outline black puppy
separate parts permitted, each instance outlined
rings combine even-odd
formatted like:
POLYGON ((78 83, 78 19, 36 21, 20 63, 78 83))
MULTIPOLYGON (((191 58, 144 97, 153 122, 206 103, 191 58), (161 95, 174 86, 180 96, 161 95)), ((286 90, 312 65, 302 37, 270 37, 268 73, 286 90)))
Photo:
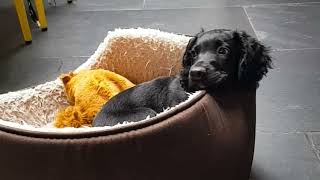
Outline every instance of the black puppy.
POLYGON ((127 121, 134 122, 145 119, 148 116, 153 117, 158 113, 162 112, 164 108, 172 107, 186 100, 188 96, 186 92, 192 92, 197 90, 216 91, 254 90, 258 87, 258 83, 271 67, 271 60, 268 49, 254 38, 242 31, 241 32, 222 29, 213 30, 199 33, 189 41, 184 55, 182 60, 183 68, 179 76, 173 77, 161 77, 138 85, 118 94, 106 103, 93 121, 93 126, 110 126, 127 121))

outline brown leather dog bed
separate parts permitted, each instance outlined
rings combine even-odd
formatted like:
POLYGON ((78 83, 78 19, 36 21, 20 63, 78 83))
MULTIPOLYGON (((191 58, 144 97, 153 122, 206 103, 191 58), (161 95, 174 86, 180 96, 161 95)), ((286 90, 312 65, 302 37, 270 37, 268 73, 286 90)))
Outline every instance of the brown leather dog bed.
MULTIPOLYGON (((66 105, 62 84, 58 79, 32 88, 0 95, 0 179, 7 180, 41 180, 45 179, 60 180, 80 180, 97 179, 120 180, 176 180, 180 179, 201 180, 209 179, 226 180, 244 180, 249 178, 254 149, 255 127, 255 92, 235 92, 231 94, 208 94, 203 91, 192 95, 189 100, 158 115, 158 116, 135 123, 122 124, 114 127, 92 128, 70 128, 58 129, 50 127, 53 118, 58 109, 66 105)), ((85 63, 75 70, 101 68, 112 70, 126 77, 135 83, 143 82, 159 76, 174 75, 179 72, 181 58, 190 37, 148 29, 119 29, 109 33, 107 37, 94 54, 85 63)))

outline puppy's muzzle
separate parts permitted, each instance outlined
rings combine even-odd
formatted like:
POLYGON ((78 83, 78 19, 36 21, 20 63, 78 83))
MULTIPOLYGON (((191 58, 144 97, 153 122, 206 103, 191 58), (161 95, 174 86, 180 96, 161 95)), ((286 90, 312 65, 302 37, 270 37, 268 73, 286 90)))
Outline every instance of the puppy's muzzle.
POLYGON ((207 78, 207 71, 205 67, 197 66, 193 67, 192 67, 189 72, 188 82, 189 86, 190 89, 197 90, 204 89, 205 87, 204 82, 207 78))
POLYGON ((189 75, 191 80, 196 81, 200 81, 206 78, 206 69, 203 67, 194 67, 190 69, 189 75))

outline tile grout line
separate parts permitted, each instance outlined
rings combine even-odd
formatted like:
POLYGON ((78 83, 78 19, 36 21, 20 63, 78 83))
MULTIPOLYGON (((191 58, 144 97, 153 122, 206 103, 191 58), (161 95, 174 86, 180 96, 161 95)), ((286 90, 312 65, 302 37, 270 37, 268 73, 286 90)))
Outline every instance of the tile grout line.
POLYGON ((278 3, 262 4, 257 4, 247 5, 243 5, 243 7, 250 8, 258 7, 269 6, 298 6, 307 5, 320 4, 320 2, 295 2, 291 3, 278 3))
POLYGON ((312 150, 316 157, 319 162, 320 162, 320 150, 317 149, 314 143, 311 135, 309 134, 311 133, 304 133, 304 135, 308 143, 311 147, 312 150))
POLYGON ((70 56, 73 58, 88 58, 92 56, 90 55, 88 56, 70 56))
POLYGON ((60 58, 59 60, 59 66, 56 72, 56 73, 60 73, 60 74, 63 72, 61 71, 64 64, 62 60, 60 58))
POLYGON ((142 9, 145 9, 145 6, 146 0, 143 0, 142 9))
POLYGON ((210 9, 229 8, 251 8, 255 7, 272 6, 293 6, 306 5, 319 4, 320 6, 320 2, 309 2, 297 3, 299 2, 293 3, 288 3, 270 4, 262 4, 244 5, 240 5, 214 6, 208 6, 210 7, 204 6, 188 7, 176 8, 178 7, 166 8, 145 8, 145 6, 146 0, 143 0, 143 7, 141 8, 130 8, 126 9, 116 8, 112 9, 105 8, 93 10, 76 10, 74 11, 83 12, 91 12, 110 11, 132 11, 151 10, 175 10, 194 9, 210 9))
POLYGON ((245 7, 243 5, 242 7, 245 13, 252 28, 255 34, 255 35, 260 42, 260 38, 259 38, 256 30, 255 27, 254 27, 250 17, 249 16, 245 7))
POLYGON ((282 134, 284 135, 297 134, 313 133, 320 133, 320 131, 283 131, 285 132, 277 131, 270 131, 258 130, 257 128, 256 132, 260 133, 271 134, 282 134))
POLYGON ((305 50, 320 50, 320 48, 314 47, 316 48, 299 48, 285 49, 272 49, 271 51, 277 52, 286 51, 290 51, 305 50))
POLYGON ((319 4, 320 6, 320 2, 306 2, 298 3, 300 2, 296 2, 292 3, 281 3, 275 4, 277 3, 264 4, 260 4, 242 5, 234 5, 216 6, 188 6, 180 8, 174 7, 164 7, 157 8, 155 7, 153 8, 151 7, 144 10, 171 10, 188 9, 201 9, 220 8, 238 8, 242 7, 249 8, 259 7, 270 6, 297 6, 308 5, 319 4))

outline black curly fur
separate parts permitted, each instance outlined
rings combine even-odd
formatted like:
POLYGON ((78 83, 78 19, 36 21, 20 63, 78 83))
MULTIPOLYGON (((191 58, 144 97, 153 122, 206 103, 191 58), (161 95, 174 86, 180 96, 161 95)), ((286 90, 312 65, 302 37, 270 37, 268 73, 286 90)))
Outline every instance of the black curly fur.
POLYGON ((239 39, 242 44, 242 57, 240 62, 239 63, 238 76, 240 83, 244 86, 253 87, 258 88, 259 84, 259 81, 268 73, 268 69, 272 69, 272 61, 270 55, 269 56, 270 48, 269 48, 265 46, 264 45, 256 39, 247 34, 247 33, 243 31, 241 32, 234 32, 234 36, 239 36, 239 39))
MULTIPOLYGON (((232 78, 225 79, 234 82, 225 82, 225 84, 230 84, 235 85, 241 88, 248 89, 254 89, 258 88, 260 80, 267 74, 268 70, 272 68, 272 62, 271 57, 269 54, 270 50, 260 42, 256 39, 249 35, 243 31, 233 31, 226 29, 217 29, 209 31, 213 34, 225 34, 230 36, 230 39, 226 40, 232 40, 236 44, 238 44, 239 51, 239 55, 238 59, 232 59, 236 61, 238 65, 237 72, 227 72, 233 74, 232 78)), ((199 38, 202 38, 203 34, 209 32, 201 32, 191 38, 186 48, 183 58, 182 62, 183 68, 180 73, 180 80, 182 87, 188 91, 193 91, 189 86, 189 74, 191 66, 197 61, 193 54, 193 47, 196 45, 199 38)), ((231 51, 238 51, 235 49, 231 49, 231 51)), ((217 91, 217 86, 215 86, 215 87, 217 91)))

